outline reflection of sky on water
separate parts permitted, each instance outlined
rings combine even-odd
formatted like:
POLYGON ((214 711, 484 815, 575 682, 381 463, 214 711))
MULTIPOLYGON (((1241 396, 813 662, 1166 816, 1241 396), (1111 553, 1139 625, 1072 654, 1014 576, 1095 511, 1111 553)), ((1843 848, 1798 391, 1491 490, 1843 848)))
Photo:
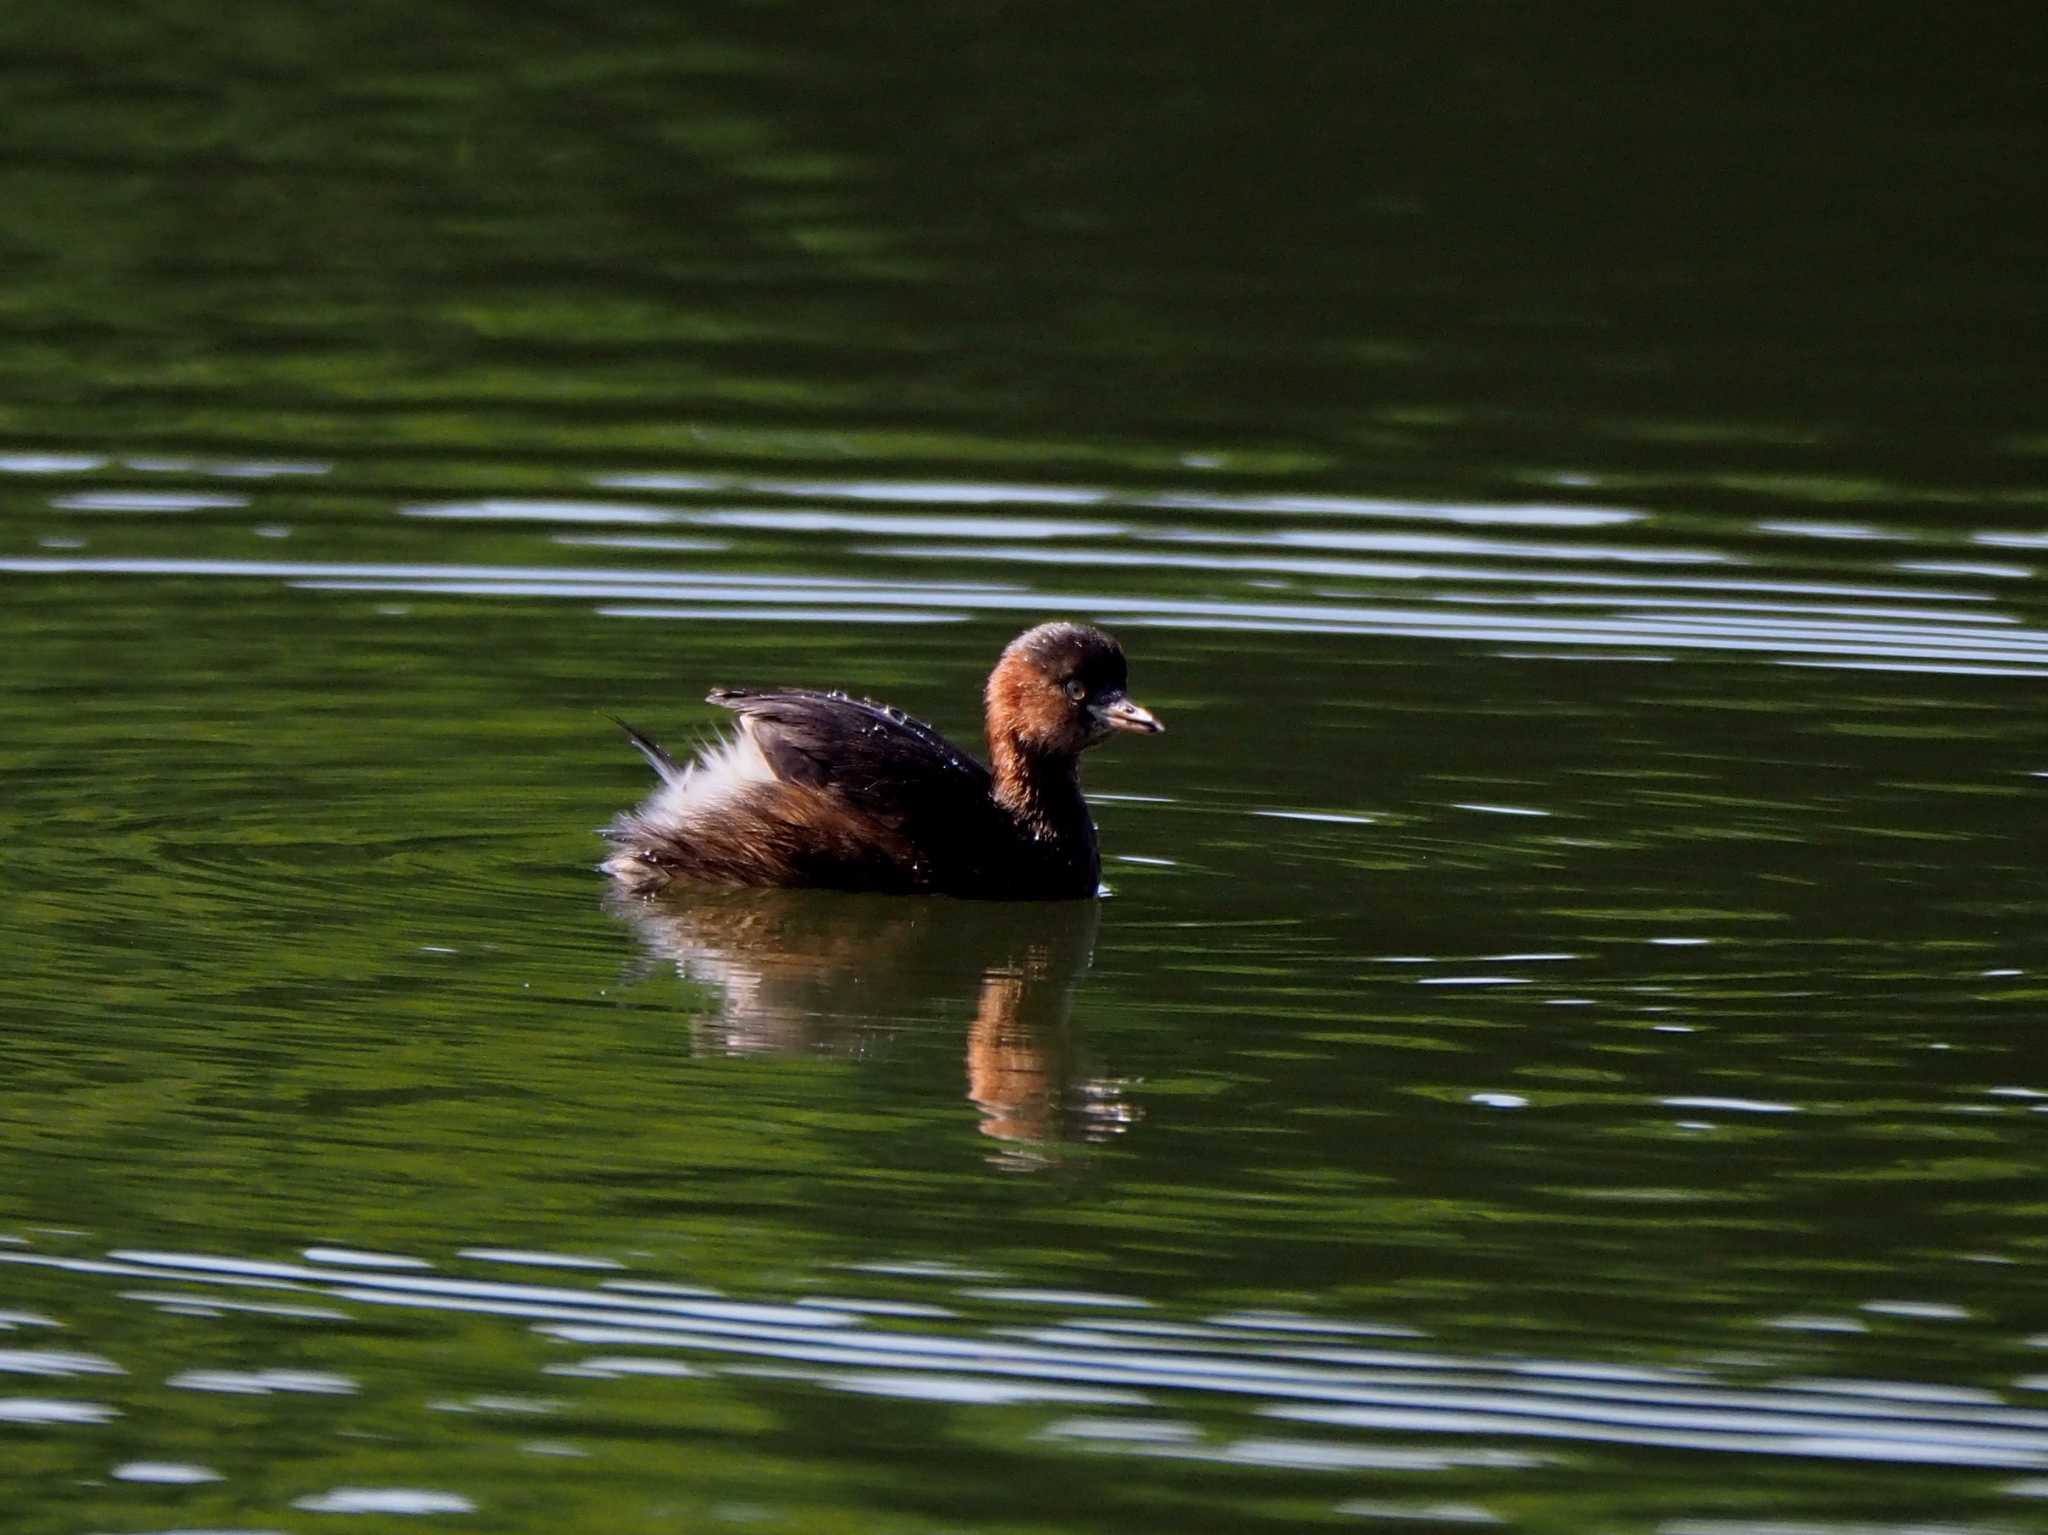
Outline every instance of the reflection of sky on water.
MULTIPOLYGON (((1706 1360, 1641 1366, 1559 1357, 1469 1355, 1435 1346, 1414 1329, 1346 1317, 1263 1310, 1168 1314, 1136 1296, 1003 1284, 998 1273, 938 1263, 858 1265, 834 1292, 767 1301, 730 1298, 706 1287, 612 1277, 577 1283, 443 1273, 416 1257, 310 1249, 300 1263, 156 1250, 118 1250, 96 1258, 15 1252, 0 1262, 65 1271, 81 1279, 156 1285, 123 1293, 133 1303, 192 1318, 280 1293, 294 1315, 317 1301, 324 1326, 375 1325, 379 1311, 413 1312, 419 1328, 438 1312, 530 1331, 565 1348, 534 1382, 545 1394, 483 1397, 441 1408, 604 1421, 607 1381, 659 1381, 678 1394, 704 1390, 707 1377, 796 1380, 850 1395, 986 1406, 1083 1408, 1047 1422, 1042 1435, 1082 1450, 1316 1471, 1457 1466, 1516 1470, 1553 1461, 1541 1446, 1631 1445, 1729 1457, 1788 1457, 2021 1470, 2048 1469, 2048 1411, 2010 1404, 1992 1389, 1927 1382, 1752 1376, 1706 1360), (867 1297, 841 1293, 887 1282, 890 1293, 867 1297), (1515 1450, 1472 1444, 1479 1438, 1524 1442, 1515 1450)), ((172 1388, 347 1400, 359 1387, 342 1375, 261 1368, 178 1376, 172 1388)), ((99 1356, 46 1350, 27 1355, 29 1380, 123 1376, 122 1364, 99 1356)), ((461 1267, 588 1268, 577 1256, 470 1249, 461 1267)), ((1862 1309, 1931 1326, 1967 1319, 1967 1312, 1877 1300, 1862 1309)), ((114 1414, 112 1404, 53 1398, 45 1404, 83 1422, 114 1414)), ((17 1422, 56 1421, 27 1387, 17 1422)), ((1857 1317, 1778 1318, 1788 1326, 1857 1321, 1857 1317)), ((1712 1104, 1768 1112, 1780 1105, 1712 1104)))
MULTIPOLYGON (((1251 631, 1395 636, 1478 642, 1755 655, 1788 663, 1834 660, 1909 670, 1944 669, 1999 675, 2048 675, 2048 633, 1999 612, 1793 605, 1779 610, 1751 601, 1744 612, 1704 612, 1700 601, 1553 592, 1520 598, 1526 605, 1599 607, 1611 601, 1611 613, 1526 615, 1502 611, 1510 600, 1441 594, 1402 604, 1325 601, 1198 601, 1119 593, 934 581, 910 588, 884 580, 602 569, 152 559, 54 556, 0 559, 0 571, 20 575, 82 574, 274 579, 309 590, 588 600, 613 616, 685 620, 755 616, 850 621, 939 622, 972 612, 1075 613, 1115 624, 1251 631)), ((1780 582, 1775 588, 1800 596, 1888 597, 1963 604, 1989 601, 1982 593, 1780 582)), ((1724 582, 1718 589, 1753 594, 1774 589, 1772 582, 1724 582)), ((1032 552, 983 549, 978 557, 1029 562, 1032 552)), ((1112 554, 1098 563, 1170 564, 1141 555, 1112 554)), ((1046 563, 1091 565, 1091 555, 1069 555, 1046 563)), ((909 548, 913 559, 936 552, 909 548)))
MULTIPOLYGON (((400 503, 404 521, 522 530, 593 561, 577 565, 377 559, 291 562, 130 556, 106 550, 108 523, 76 558, 10 557, 0 569, 18 576, 82 573, 272 579, 312 590, 585 600, 606 616, 682 621, 941 623, 980 613, 1068 612, 1121 624, 1255 632, 1398 637, 1494 645, 1517 657, 1676 659, 1700 654, 1871 670, 2017 676, 2048 675, 2048 632, 2003 607, 2035 573, 2028 565, 1936 554, 1973 547, 2042 548, 2048 536, 1995 530, 1919 536, 1848 518, 1675 519, 1628 507, 1434 502, 1281 490, 1249 491, 651 472, 596 476, 609 489, 664 495, 674 504, 533 495, 400 503), (603 563, 610 556, 695 556, 686 568, 603 563), (960 579, 978 566, 1002 567, 1003 581, 960 579), (1619 536, 1596 543, 1574 535, 1595 527, 1619 536), (1208 578, 1199 597, 1184 591, 1191 577, 1208 578), (1465 530, 1513 527, 1512 539, 1465 530), (1360 529, 1358 519, 1414 526, 1360 529), (1916 538, 1925 557, 1897 557, 1916 538), (720 535, 652 532, 666 526, 720 535)), ((53 512, 257 513, 244 495, 86 486, 51 496, 53 512)), ((0 468, 41 477, 94 476, 106 459, 21 452, 0 459, 0 468)), ((309 473, 322 465, 214 465, 213 473, 309 473)), ((389 550, 396 525, 386 515, 363 538, 389 550)))

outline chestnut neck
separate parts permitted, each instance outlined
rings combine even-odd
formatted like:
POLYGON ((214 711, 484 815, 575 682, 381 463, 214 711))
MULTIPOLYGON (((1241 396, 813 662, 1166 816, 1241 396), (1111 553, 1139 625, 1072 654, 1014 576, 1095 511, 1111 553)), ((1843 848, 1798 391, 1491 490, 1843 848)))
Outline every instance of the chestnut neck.
POLYGON ((1054 750, 1048 743, 1060 740, 1064 699, 1046 685, 1036 669, 1008 654, 991 675, 986 694, 986 726, 992 774, 991 796, 1016 828, 1022 862, 1014 874, 1036 895, 1093 895, 1100 871, 1095 830, 1080 788, 1076 745, 1054 750))
POLYGON ((1031 751, 1011 732, 991 719, 989 735, 994 797, 1038 841, 1084 836, 1092 839, 1092 827, 1079 784, 1077 755, 1031 751))

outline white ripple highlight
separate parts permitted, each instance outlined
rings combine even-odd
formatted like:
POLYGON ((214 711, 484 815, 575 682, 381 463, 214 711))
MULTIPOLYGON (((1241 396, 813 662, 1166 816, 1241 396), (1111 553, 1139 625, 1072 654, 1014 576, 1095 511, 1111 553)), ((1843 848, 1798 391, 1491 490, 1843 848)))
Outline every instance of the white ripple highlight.
MULTIPOLYGON (((1062 1437, 1086 1438, 1105 1453, 1174 1453, 1308 1471, 1359 1470, 1392 1453, 1467 1464, 1472 1456, 1542 1457, 1461 1440, 1518 1439, 1576 1445, 1625 1445, 1733 1456, 1762 1455, 2048 1471, 2048 1410, 2015 1407, 1985 1388, 1938 1382, 1807 1379, 1730 1383, 1705 1366, 1643 1367, 1567 1359, 1458 1355, 1367 1323, 1295 1313, 1239 1313, 1203 1320, 1172 1317, 1137 1296, 983 1283, 969 1288, 949 1265, 888 1265, 898 1278, 943 1286, 946 1299, 999 1305, 982 1321, 899 1306, 829 1310, 814 1296, 789 1304, 704 1298, 700 1288, 651 1280, 607 1281, 620 1289, 472 1280, 364 1267, 356 1270, 137 1249, 94 1260, 0 1253, 2 1261, 83 1273, 177 1272, 193 1283, 286 1288, 328 1300, 504 1320, 590 1351, 552 1371, 593 1383, 627 1376, 686 1392, 703 1371, 799 1380, 823 1391, 978 1406, 1029 1403, 1078 1407, 1062 1437), (1221 1439, 1143 1429, 1148 1422, 1212 1422, 1230 1408, 1275 1422, 1307 1422, 1362 1438, 1234 1432, 1221 1439), (1439 1442, 1387 1447, 1385 1432, 1435 1436, 1439 1442)), ((410 1488, 337 1488, 318 1495, 321 1511, 417 1512, 448 1493, 410 1488)), ((24 1421, 101 1421, 97 1404, 0 1402, 24 1421)), ((247 1372, 249 1387, 291 1390, 290 1371, 247 1372)))

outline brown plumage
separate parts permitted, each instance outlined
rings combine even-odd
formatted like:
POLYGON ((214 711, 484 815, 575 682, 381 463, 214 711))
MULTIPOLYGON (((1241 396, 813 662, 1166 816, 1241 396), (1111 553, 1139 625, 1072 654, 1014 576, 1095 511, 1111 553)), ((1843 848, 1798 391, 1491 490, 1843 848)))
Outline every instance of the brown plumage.
POLYGON ((1051 622, 1023 633, 1006 648, 988 681, 984 708, 991 760, 988 767, 904 711, 835 692, 714 688, 707 699, 739 714, 737 731, 684 765, 630 726, 624 728, 664 781, 645 804, 616 818, 605 834, 618 848, 603 867, 631 887, 652 889, 680 879, 731 885, 801 886, 1006 899, 1063 899, 1093 896, 1101 879, 1096 835, 1077 781, 1079 754, 1117 730, 1158 732, 1160 722, 1126 696, 1126 657, 1113 637, 1085 625, 1051 622))

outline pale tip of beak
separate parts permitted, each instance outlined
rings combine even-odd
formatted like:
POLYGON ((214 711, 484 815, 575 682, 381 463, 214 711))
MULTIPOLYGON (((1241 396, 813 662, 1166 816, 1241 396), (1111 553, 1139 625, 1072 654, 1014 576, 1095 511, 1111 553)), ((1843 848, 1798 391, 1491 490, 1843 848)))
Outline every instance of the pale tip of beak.
POLYGON ((1165 727, 1150 711, 1127 698, 1120 697, 1106 703, 1100 710, 1101 717, 1113 729, 1145 733, 1162 733, 1165 727))

